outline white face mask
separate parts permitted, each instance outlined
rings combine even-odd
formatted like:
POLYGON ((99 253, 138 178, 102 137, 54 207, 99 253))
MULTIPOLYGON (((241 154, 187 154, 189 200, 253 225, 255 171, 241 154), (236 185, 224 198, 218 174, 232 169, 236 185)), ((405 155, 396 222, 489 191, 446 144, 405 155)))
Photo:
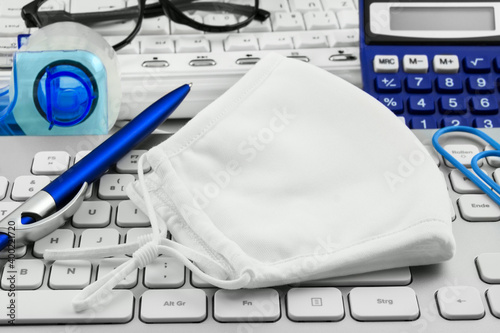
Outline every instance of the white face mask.
MULTIPOLYGON (((399 267, 437 263, 452 258, 455 247, 451 226, 450 203, 443 176, 425 149, 406 126, 386 108, 364 92, 337 77, 310 65, 271 54, 257 64, 245 77, 165 142, 150 150, 145 156, 153 171, 127 189, 130 198, 150 216, 153 234, 136 244, 124 244, 115 250, 95 251, 91 254, 105 256, 140 249, 116 274, 86 288, 75 303, 78 310, 91 306, 97 289, 109 289, 136 267, 145 265, 159 254, 174 256, 207 282, 222 288, 256 288, 399 267), (168 229, 178 243, 164 239, 168 229)), ((47 253, 50 259, 89 257, 89 252, 76 249, 71 254, 47 253)))

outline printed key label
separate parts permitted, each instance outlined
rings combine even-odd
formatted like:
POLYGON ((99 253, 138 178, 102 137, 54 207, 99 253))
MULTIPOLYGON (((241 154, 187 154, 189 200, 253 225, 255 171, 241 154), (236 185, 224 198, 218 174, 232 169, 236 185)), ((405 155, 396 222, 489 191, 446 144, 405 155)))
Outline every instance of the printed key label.
POLYGON ((186 304, 186 302, 182 301, 165 301, 164 306, 185 306, 186 304))
POLYGON ((393 303, 394 303, 392 299, 377 299, 377 304, 384 304, 393 305, 393 303))

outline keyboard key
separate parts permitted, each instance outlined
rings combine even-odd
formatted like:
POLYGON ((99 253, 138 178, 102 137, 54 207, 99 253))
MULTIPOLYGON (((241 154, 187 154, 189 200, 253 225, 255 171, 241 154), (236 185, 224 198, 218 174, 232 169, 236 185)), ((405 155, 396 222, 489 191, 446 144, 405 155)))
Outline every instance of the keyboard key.
POLYGON ((88 150, 84 150, 86 151, 80 151, 76 154, 75 159, 75 163, 74 161, 75 165, 77 163, 88 154, 92 151, 88 150))
POLYGON ((467 79, 467 87, 470 93, 476 93, 480 94, 493 93, 495 90, 495 85, 494 81, 484 76, 472 76, 467 79))
POLYGON ((157 54, 174 53, 175 51, 174 41, 172 39, 164 37, 160 37, 152 36, 154 37, 147 36, 149 37, 142 37, 140 47, 141 45, 141 54, 157 54))
MULTIPOLYGON (((129 259, 117 258, 108 258, 106 259, 101 259, 98 267, 97 280, 99 280, 118 267, 123 263, 129 259)), ((137 269, 129 274, 121 281, 117 284, 115 288, 120 288, 129 289, 134 287, 137 283, 138 273, 137 269)))
POLYGON ((15 179, 12 191, 12 199, 15 200, 22 201, 26 200, 31 197, 42 189, 50 183, 50 178, 46 176, 20 176, 15 179))
POLYGON ((428 93, 432 91, 432 83, 429 77, 425 76, 413 75, 408 75, 407 79, 406 80, 406 88, 408 92, 413 93, 428 93))
POLYGON ((439 75, 437 79, 437 91, 441 93, 450 94, 460 93, 463 91, 463 87, 462 82, 459 76, 452 76, 454 75, 447 76, 439 75))
POLYGON ((465 102, 463 98, 461 97, 441 97, 439 100, 439 108, 440 112, 444 115, 461 115, 465 114, 467 110, 465 102))
POLYGON ((135 26, 135 21, 124 21, 122 22, 117 22, 111 23, 105 22, 92 25, 92 29, 108 39, 110 35, 111 36, 121 36, 119 37, 108 40, 111 45, 116 44, 126 38, 121 37, 123 36, 127 36, 134 30, 135 26))
POLYGON ((359 44, 359 34, 357 29, 350 29, 346 30, 335 30, 330 34, 327 37, 330 43, 330 47, 357 47, 359 44))
MULTIPOLYGON (((93 324, 100 323, 124 323, 130 321, 133 316, 134 297, 131 291, 125 290, 114 290, 110 292, 111 302, 105 306, 100 306, 98 311, 91 309, 81 312, 77 312, 73 311, 72 300, 81 291, 75 290, 38 290, 36 291, 20 291, 16 293, 16 324, 88 324, 90 320, 93 324)), ((7 292, 0 292, 0 304, 8 304, 10 299, 7 292)), ((10 319, 8 316, 0 316, 0 324, 7 324, 10 319)))
POLYGON ((116 224, 121 227, 146 227, 150 226, 149 217, 140 210, 131 200, 126 200, 119 203, 117 213, 116 224))
POLYGON ((210 52, 211 48, 209 40, 202 37, 198 38, 191 38, 193 37, 187 38, 188 37, 176 40, 176 51, 179 53, 195 53, 199 52, 204 53, 210 52))
POLYGON ((470 56, 466 56, 464 59, 464 68, 465 72, 470 73, 489 73, 491 69, 491 61, 489 57, 482 56, 480 57, 470 56))
POLYGON ((303 14, 303 16, 307 31, 308 30, 325 30, 338 29, 340 28, 339 23, 335 14, 333 11, 310 11, 312 12, 307 12, 303 14))
POLYGON ((479 255, 476 259, 476 263, 479 275, 482 280, 487 283, 497 284, 500 283, 500 264, 499 266, 500 258, 500 253, 484 253, 479 255))
MULTIPOLYGON (((132 150, 129 152, 117 162, 116 166, 117 172, 122 173, 132 173, 137 174, 138 170, 138 163, 140 158, 143 154, 147 152, 146 150, 132 150)), ((151 168, 146 159, 143 165, 143 169, 144 173, 150 172, 151 168)))
POLYGON ((467 195, 462 195, 458 200, 458 205, 460 209, 462 216, 466 221, 473 222, 485 222, 500 221, 500 207, 492 200, 486 195, 474 194, 469 194, 467 195))
POLYGON ((272 12, 289 12, 290 10, 287 0, 261 0, 259 3, 259 8, 272 12))
POLYGON ((345 286, 399 286, 408 285, 412 279, 410 271, 408 267, 401 267, 399 268, 389 269, 345 276, 309 281, 300 283, 301 286, 334 286, 338 287, 345 286))
POLYGON ((305 30, 305 25, 301 13, 297 12, 292 12, 288 13, 282 12, 278 12, 273 15, 271 19, 272 23, 273 31, 300 31, 305 30))
POLYGON ((103 247, 115 245, 119 244, 120 235, 118 231, 114 229, 87 229, 82 232, 80 243, 80 248, 86 248, 103 247))
POLYGON ((396 75, 378 75, 376 78, 375 84, 375 88, 377 92, 384 93, 395 93, 400 92, 402 88, 400 78, 396 75))
POLYGON ((406 73, 427 73, 429 65, 428 64, 428 59, 426 55, 405 55, 403 58, 403 68, 406 73))
POLYGON ((317 48, 326 48, 328 47, 328 43, 325 35, 319 34, 302 34, 298 35, 293 37, 293 38, 296 49, 317 48))
POLYGON ((216 287, 212 285, 193 273, 191 273, 191 282, 194 287, 199 288, 214 288, 216 287))
POLYGON ((482 97, 474 96, 471 99, 471 113, 482 115, 498 114, 498 107, 498 102, 495 96, 486 96, 482 97))
MULTIPOLYGON (((495 117, 486 117, 488 118, 480 117, 475 117, 473 120, 473 126, 477 128, 487 128, 500 127, 500 120, 495 117)), ((487 159, 492 159, 489 157, 487 157, 487 159)))
POLYGON ((325 10, 331 10, 335 11, 348 10, 355 10, 356 8, 352 0, 322 0, 323 4, 325 10))
MULTIPOLYGON (((454 157, 458 162, 462 164, 466 167, 471 167, 471 161, 474 156, 479 153, 479 149, 475 145, 465 144, 459 144, 461 145, 453 144, 444 145, 444 149, 454 157)), ((450 167, 454 167, 449 161, 445 160, 446 165, 450 167)), ((482 166, 482 160, 478 160, 478 166, 482 166)))
POLYGON ((104 174, 100 179, 98 190, 98 194, 99 198, 104 199, 118 200, 123 199, 129 199, 125 192, 127 185, 135 181, 135 177, 133 175, 123 174, 104 174))
POLYGON ((285 36, 281 36, 273 34, 268 34, 270 35, 265 35, 259 38, 259 41, 261 50, 274 50, 285 49, 283 50, 293 49, 294 47, 291 37, 285 36))
POLYGON ((34 243, 33 251, 33 255, 42 259, 44 252, 48 249, 63 250, 73 248, 74 240, 75 237, 73 231, 66 229, 58 229, 34 243))
POLYGON ((344 310, 342 296, 341 292, 335 288, 293 288, 288 291, 286 300, 287 304, 288 317, 294 321, 340 321, 344 316, 344 310))
POLYGON ((357 11, 353 10, 343 10, 336 13, 339 24, 341 29, 358 29, 359 27, 359 16, 357 11))
POLYGON ((463 194, 479 194, 483 192, 467 177, 461 173, 458 169, 453 169, 450 174, 450 181, 453 188, 455 192, 463 194))
POLYGON ((485 313, 483 304, 478 290, 472 287, 462 286, 453 286, 451 287, 443 287, 439 289, 436 295, 439 311, 442 317, 451 320, 464 320, 479 319, 483 317, 485 313))
POLYGON ((172 258, 160 257, 162 258, 157 258, 150 264, 145 267, 144 280, 144 285, 149 288, 180 288, 185 282, 185 269, 183 264, 172 258))
POLYGON ((435 119, 431 117, 412 117, 410 121, 410 128, 413 129, 433 129, 437 128, 437 124, 435 119))
POLYGON ((396 114, 400 114, 404 112, 404 107, 402 99, 400 96, 381 96, 383 97, 379 97, 379 101, 392 111, 392 112, 396 114))
POLYGON ((252 36, 230 35, 224 41, 224 45, 225 51, 231 52, 232 51, 254 51, 259 50, 258 42, 256 37, 252 36))
POLYGON ((108 202, 102 201, 84 201, 73 217, 72 225, 77 228, 100 228, 105 227, 110 224, 111 210, 111 206, 108 202))
POLYGON ((0 21, 0 37, 16 37, 20 34, 28 34, 29 30, 25 25, 24 21, 19 18, 15 18, 3 17, 0 21))
POLYGON ((97 12, 108 11, 126 8, 126 0, 101 0, 97 2, 87 1, 72 1, 71 6, 71 13, 82 13, 97 12))
POLYGON ((457 73, 459 69, 460 65, 459 58, 455 55, 435 55, 433 59, 433 67, 435 72, 441 74, 445 73, 450 74, 457 73))
MULTIPOLYGON (((17 247, 14 252, 14 257, 17 258, 21 258, 25 256, 27 251, 27 247, 25 246, 21 246, 23 247, 17 247)), ((10 258, 13 256, 12 255, 8 248, 4 248, 4 249, 0 251, 0 259, 5 259, 10 258)))
POLYGON ((0 12, 2 17, 20 17, 22 8, 24 6, 30 2, 29 0, 3 0, 1 1, 0 2, 0 12))
POLYGON ((322 5, 320 0, 289 0, 290 7, 292 12, 298 11, 303 13, 306 12, 318 11, 322 10, 322 5))
MULTIPOLYGON (((117 52, 119 54, 131 54, 135 55, 136 54, 140 54, 140 45, 139 40, 134 39, 134 40, 124 47, 117 52)), ((103 33, 102 33, 107 42, 112 46, 117 44, 123 41, 124 38, 111 35, 107 35, 103 33)))
MULTIPOLYGON (((489 165, 496 168, 500 168, 500 157, 488 157, 486 158, 489 165)), ((490 145, 488 144, 484 149, 484 151, 490 150, 494 150, 494 148, 490 145)), ((1 218, 1 210, 0 212, 0 220, 1 218)), ((495 176, 495 172, 494 171, 493 176, 495 176)), ((496 179, 495 180, 496 182, 496 179)), ((500 179, 499 180, 500 182, 500 179)))
POLYGON ((151 228, 132 228, 127 231, 126 238, 126 243, 131 243, 136 242, 139 237, 145 235, 153 233, 151 228))
MULTIPOLYGON (((2 176, 0 176, 0 200, 4 199, 6 196, 8 185, 9 184, 6 178, 2 176)), ((0 221, 2 217, 2 216, 1 212, 0 215, 0 221)))
POLYGON ((38 152, 34 157, 32 168, 32 173, 38 175, 57 175, 61 174, 69 168, 70 157, 68 153, 64 151, 45 151, 43 152, 38 152))
MULTIPOLYGON (((199 35, 200 31, 186 25, 177 23, 171 21, 171 34, 174 35, 184 35, 188 34, 199 35)), ((194 14, 196 15, 187 15, 190 17, 195 21, 198 22, 202 22, 202 18, 200 15, 194 14)), ((184 41, 184 38, 179 39, 184 41)))
POLYGON ((5 37, 0 37, 0 54, 5 55, 11 55, 18 50, 17 38, 5 37))
POLYGON ((409 112, 413 114, 433 114, 435 111, 434 99, 430 96, 410 96, 408 100, 409 112))
POLYGON ((143 321, 148 323, 195 322, 203 322, 207 316, 207 297, 204 291, 196 289, 180 289, 178 290, 151 290, 144 292, 141 298, 141 303, 140 316, 143 321))
POLYGON ((244 289, 240 290, 218 290, 214 295, 214 318, 219 321, 224 322, 272 322, 278 320, 280 316, 280 301, 278 292, 273 289, 259 289, 247 290, 244 289))
POLYGON ((493 286, 488 289, 486 294, 487 296, 488 302, 492 313, 495 317, 500 318, 500 286, 493 286))
MULTIPOLYGON (((244 27, 240 29, 240 32, 243 33, 265 32, 270 32, 272 31, 271 22, 269 19, 262 22, 255 20, 254 19, 251 23, 244 27)), ((240 17, 240 21, 244 20, 243 16, 241 19, 240 17)), ((262 8, 261 4, 260 6, 259 4, 259 8, 262 8)))
POLYGON ((419 317, 419 309, 415 293, 412 288, 404 287, 365 287, 361 288, 353 288, 349 294, 349 302, 352 316, 356 319, 362 321, 385 321, 390 320, 394 321, 415 320, 419 317))
POLYGON ((398 56, 394 55, 377 55, 374 57, 373 64, 374 72, 379 73, 397 73, 399 69, 399 63, 398 56))
POLYGON ((14 267, 12 267, 10 263, 6 263, 4 266, 1 283, 2 289, 7 290, 14 284, 16 290, 33 290, 37 289, 42 285, 45 268, 43 261, 36 259, 23 259, 14 261, 14 267))
POLYGON ((160 17, 144 19, 140 30, 139 35, 169 35, 169 19, 165 16, 158 16, 160 17))
POLYGON ((86 260, 57 260, 52 265, 50 274, 49 283, 50 288, 55 289, 82 289, 89 285, 91 278, 92 266, 90 262, 86 260))
POLYGON ((216 26, 220 26, 233 25, 237 23, 237 19, 236 19, 235 15, 226 13, 227 14, 210 14, 206 15, 203 19, 204 24, 209 25, 216 26))

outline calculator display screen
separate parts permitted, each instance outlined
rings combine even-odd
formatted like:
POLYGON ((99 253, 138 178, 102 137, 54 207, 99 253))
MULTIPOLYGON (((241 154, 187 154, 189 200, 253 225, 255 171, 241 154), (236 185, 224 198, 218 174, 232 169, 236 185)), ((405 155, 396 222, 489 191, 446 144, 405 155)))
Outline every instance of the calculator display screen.
POLYGON ((392 7, 390 10, 390 30, 418 31, 495 31, 495 19, 493 7, 432 7, 392 7))

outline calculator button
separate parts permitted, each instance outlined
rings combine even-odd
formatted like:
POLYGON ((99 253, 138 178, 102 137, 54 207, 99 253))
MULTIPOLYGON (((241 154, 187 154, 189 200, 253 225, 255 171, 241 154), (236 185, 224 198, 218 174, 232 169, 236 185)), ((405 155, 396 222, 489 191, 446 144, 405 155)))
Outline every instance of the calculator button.
POLYGON ((433 67, 435 72, 438 73, 446 73, 450 74, 457 73, 459 69, 460 65, 458 57, 455 55, 436 55, 433 59, 433 67))
POLYGON ((413 93, 428 93, 432 91, 432 83, 429 77, 423 76, 413 75, 409 75, 406 80, 406 88, 408 92, 413 93))
POLYGON ((498 72, 500 72, 500 55, 498 58, 497 56, 493 62, 495 71, 498 72))
POLYGON ((467 87, 470 93, 493 93, 495 89, 495 85, 493 81, 488 78, 484 76, 472 76, 467 79, 467 87))
POLYGON ((413 117, 410 121, 410 128, 413 129, 433 129, 437 128, 437 124, 435 119, 431 117, 413 117))
POLYGON ((398 76, 394 75, 385 75, 381 76, 377 76, 376 78, 375 87, 378 93, 393 93, 400 92, 402 88, 401 83, 401 82, 398 76))
POLYGON ((379 101, 383 104, 395 114, 399 114, 403 113, 404 108, 402 98, 398 96, 381 96, 383 97, 379 97, 379 101))
POLYGON ((498 113, 498 103, 497 99, 493 96, 475 96, 470 99, 471 106, 471 112, 475 114, 483 115, 490 114, 494 114, 498 113))
POLYGON ((444 76, 440 75, 437 79, 437 91, 440 93, 446 93, 450 94, 455 93, 460 93, 463 91, 463 87, 462 82, 459 76, 453 76, 455 75, 448 76, 444 76))
POLYGON ((498 119, 495 117, 490 117, 486 118, 480 117, 478 117, 473 120, 473 126, 477 128, 487 128, 500 127, 500 119, 498 119))
POLYGON ((475 57, 467 56, 464 60, 464 68, 467 73, 486 73, 490 72, 490 59, 491 58, 482 56, 480 57, 475 57))
POLYGON ((466 118, 460 117, 445 117, 441 122, 441 127, 458 126, 468 126, 468 122, 466 118))
POLYGON ((463 98, 459 97, 441 97, 439 101, 439 108, 441 113, 445 115, 461 115, 466 113, 466 105, 463 98))
POLYGON ((405 55, 403 59, 403 67, 405 72, 410 73, 427 73, 428 69, 428 59, 426 55, 405 55))
POLYGON ((395 55, 378 55, 374 57, 373 63, 374 71, 377 73, 397 73, 399 69, 399 61, 397 56, 395 55))
POLYGON ((408 101, 409 108, 409 112, 413 114, 431 114, 435 112, 435 110, 434 101, 432 97, 426 96, 411 96, 408 101))

